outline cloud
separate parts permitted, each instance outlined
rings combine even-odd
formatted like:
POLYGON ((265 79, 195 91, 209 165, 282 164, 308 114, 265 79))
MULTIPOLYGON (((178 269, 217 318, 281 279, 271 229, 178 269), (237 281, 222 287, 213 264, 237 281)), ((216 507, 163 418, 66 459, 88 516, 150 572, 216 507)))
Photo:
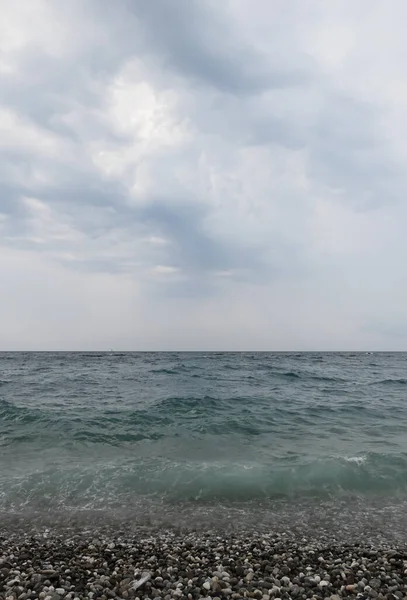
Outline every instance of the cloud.
POLYGON ((189 0, 117 0, 0 2, 0 199, 0 274, 4 291, 0 298, 0 310, 7 324, 0 341, 1 348, 206 348, 249 349, 406 347, 404 311, 407 288, 402 276, 405 251, 407 121, 405 114, 404 56, 406 43, 401 25, 406 6, 399 0, 391 8, 379 2, 299 2, 231 0, 224 2, 189 0))
POLYGON ((269 56, 253 47, 249 40, 245 40, 241 30, 235 30, 233 19, 233 10, 229 11, 212 0, 204 4, 196 0, 171 0, 167 2, 147 3, 140 1, 129 4, 140 22, 148 50, 159 57, 163 65, 176 70, 180 75, 194 83, 212 87, 218 91, 245 96, 261 92, 268 89, 297 85, 304 75, 300 71, 279 66, 276 60, 271 61, 269 56))

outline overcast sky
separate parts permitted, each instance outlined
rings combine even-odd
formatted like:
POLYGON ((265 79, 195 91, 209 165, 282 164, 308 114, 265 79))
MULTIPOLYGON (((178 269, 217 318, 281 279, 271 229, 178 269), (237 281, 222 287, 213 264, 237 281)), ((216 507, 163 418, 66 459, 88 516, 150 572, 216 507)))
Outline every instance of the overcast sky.
POLYGON ((0 349, 228 349, 232 350, 343 349, 407 349, 407 71, 406 0, 9 0, 0 0, 0 349))

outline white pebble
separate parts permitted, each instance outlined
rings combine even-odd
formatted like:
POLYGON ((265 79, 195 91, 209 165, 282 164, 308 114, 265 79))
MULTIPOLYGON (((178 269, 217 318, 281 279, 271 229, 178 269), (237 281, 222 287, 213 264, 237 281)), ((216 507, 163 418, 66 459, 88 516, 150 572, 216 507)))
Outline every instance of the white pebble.
POLYGON ((211 584, 207 581, 203 584, 203 588, 207 590, 208 592, 211 588, 211 584))

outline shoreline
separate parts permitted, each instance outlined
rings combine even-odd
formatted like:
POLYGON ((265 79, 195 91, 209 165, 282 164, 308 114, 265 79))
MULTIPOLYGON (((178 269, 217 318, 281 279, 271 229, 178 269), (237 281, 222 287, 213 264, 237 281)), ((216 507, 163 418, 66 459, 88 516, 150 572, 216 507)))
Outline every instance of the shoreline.
POLYGON ((257 600, 324 598, 335 600, 344 597, 363 599, 400 600, 407 598, 407 545, 388 542, 371 542, 361 539, 352 543, 334 541, 329 535, 317 541, 291 532, 271 533, 244 530, 240 532, 169 530, 135 527, 133 531, 91 527, 81 529, 77 527, 8 529, 0 526, 0 598, 8 600, 98 600, 138 598, 142 600, 192 600, 203 598, 236 600, 247 597, 257 600))
POLYGON ((145 531, 153 534, 171 530, 185 535, 216 532, 221 535, 266 534, 270 532, 327 543, 360 543, 402 545, 407 541, 407 497, 348 498, 337 497, 321 501, 310 499, 287 500, 245 503, 216 503, 208 504, 188 501, 171 504, 148 498, 142 499, 136 497, 131 505, 99 509, 80 507, 26 508, 22 510, 0 510, 0 530, 12 535, 17 532, 24 536, 26 532, 41 533, 47 528, 55 533, 62 532, 69 536, 76 532, 93 531, 105 535, 118 534, 130 536, 145 531))

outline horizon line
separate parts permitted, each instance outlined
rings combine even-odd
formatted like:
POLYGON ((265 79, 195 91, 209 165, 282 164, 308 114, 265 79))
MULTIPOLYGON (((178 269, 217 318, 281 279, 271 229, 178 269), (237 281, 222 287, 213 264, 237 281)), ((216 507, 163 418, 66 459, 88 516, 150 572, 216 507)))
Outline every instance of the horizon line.
POLYGON ((87 353, 92 354, 96 353, 111 354, 142 353, 207 353, 211 354, 240 353, 277 353, 275 354, 292 353, 304 354, 307 353, 351 353, 355 354, 386 353, 407 353, 407 349, 403 350, 387 350, 383 349, 377 350, 370 349, 352 350, 346 349, 316 350, 300 350, 296 349, 288 350, 253 350, 249 349, 245 350, 213 350, 198 349, 194 350, 176 349, 169 349, 165 350, 161 349, 153 350, 134 350, 112 349, 108 350, 104 349, 65 349, 30 349, 6 350, 0 349, 0 354, 11 353, 87 353))

